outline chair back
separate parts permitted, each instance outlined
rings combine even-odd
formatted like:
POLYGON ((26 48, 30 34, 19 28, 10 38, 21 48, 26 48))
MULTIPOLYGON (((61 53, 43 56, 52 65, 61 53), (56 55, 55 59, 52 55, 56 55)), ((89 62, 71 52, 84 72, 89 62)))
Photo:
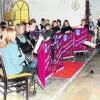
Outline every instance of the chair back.
POLYGON ((0 66, 2 70, 4 78, 5 77, 7 77, 7 76, 4 65, 3 60, 1 54, 0 56, 0 66))

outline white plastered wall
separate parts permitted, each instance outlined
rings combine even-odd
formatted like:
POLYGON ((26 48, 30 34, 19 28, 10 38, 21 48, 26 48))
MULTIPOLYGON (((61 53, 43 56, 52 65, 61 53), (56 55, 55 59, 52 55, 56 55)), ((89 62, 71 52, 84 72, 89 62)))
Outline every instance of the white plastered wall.
POLYGON ((96 26, 97 22, 97 17, 100 16, 100 0, 90 0, 91 8, 91 15, 92 13, 91 18, 92 20, 95 24, 96 26))
MULTIPOLYGON (((85 17, 85 0, 24 0, 28 3, 30 10, 30 18, 35 18, 39 24, 39 21, 40 23, 41 18, 46 18, 51 20, 51 21, 55 19, 61 19, 62 21, 62 22, 66 19, 68 19, 70 23, 72 26, 76 26, 80 25, 80 23, 81 19, 85 17), (80 6, 79 4, 79 9, 76 11, 75 12, 72 8, 72 2, 75 1, 79 2, 80 6)), ((18 0, 14 0, 14 2, 16 1, 18 0)))

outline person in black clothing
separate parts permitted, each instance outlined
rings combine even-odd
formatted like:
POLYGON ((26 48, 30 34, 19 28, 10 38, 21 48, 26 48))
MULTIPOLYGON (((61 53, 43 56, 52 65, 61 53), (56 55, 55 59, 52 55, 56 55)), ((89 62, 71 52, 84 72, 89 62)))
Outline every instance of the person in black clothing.
POLYGON ((43 30, 45 26, 45 19, 43 17, 41 20, 40 26, 40 30, 43 30))
POLYGON ((54 47, 54 43, 55 39, 54 41, 54 35, 59 32, 61 31, 61 30, 58 25, 56 20, 55 19, 52 23, 51 30, 52 28, 51 40, 52 40, 52 44, 53 44, 51 48, 52 56, 53 61, 54 59, 54 51, 55 53, 54 49, 55 51, 54 47))
POLYGON ((51 24, 47 24, 46 23, 45 28, 43 32, 44 34, 43 35, 44 39, 48 39, 46 38, 49 37, 51 38, 52 32, 50 25, 51 24))
POLYGON ((26 28, 25 24, 21 23, 17 25, 15 29, 17 33, 16 41, 18 46, 22 49, 23 53, 27 54, 28 53, 32 51, 32 47, 31 43, 26 37, 24 33, 25 33, 26 28))
POLYGON ((51 38, 54 38, 54 34, 60 31, 60 28, 59 28, 56 20, 55 19, 52 23, 52 24, 51 28, 53 32, 52 33, 51 38))
POLYGON ((61 29, 61 20, 59 19, 57 19, 57 24, 60 29, 61 29))
POLYGON ((26 29, 24 34, 28 40, 29 38, 30 40, 30 34, 31 34, 29 30, 29 23, 26 24, 26 29))
POLYGON ((83 26, 85 28, 89 28, 89 26, 84 18, 83 20, 82 18, 81 22, 81 26, 83 26))
POLYGON ((73 31, 72 27, 70 25, 68 20, 65 20, 62 27, 61 32, 64 33, 67 31, 73 31))
POLYGON ((35 40, 36 42, 39 37, 39 32, 36 27, 37 27, 36 22, 37 21, 29 21, 29 30, 32 36, 35 40))
POLYGON ((36 43, 35 39, 32 35, 31 31, 30 30, 30 24, 28 22, 26 25, 26 30, 24 34, 26 38, 30 41, 33 47, 34 47, 36 43))
MULTIPOLYGON (((31 22, 36 23, 36 20, 34 19, 32 19, 28 22, 31 22)), ((36 25, 35 30, 35 31, 39 31, 38 25, 36 25)))
POLYGON ((56 20, 55 19, 52 23, 52 27, 51 28, 53 31, 55 33, 61 30, 59 29, 61 28, 59 28, 56 20))

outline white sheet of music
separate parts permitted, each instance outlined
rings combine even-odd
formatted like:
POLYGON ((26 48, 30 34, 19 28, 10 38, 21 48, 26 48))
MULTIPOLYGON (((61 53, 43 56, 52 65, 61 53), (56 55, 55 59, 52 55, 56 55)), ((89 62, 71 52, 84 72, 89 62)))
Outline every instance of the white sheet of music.
POLYGON ((92 48, 95 48, 96 46, 96 44, 92 42, 88 41, 84 41, 84 43, 83 44, 92 48))
POLYGON ((44 39, 41 35, 40 35, 36 45, 34 49, 34 53, 36 53, 37 54, 39 47, 44 39))

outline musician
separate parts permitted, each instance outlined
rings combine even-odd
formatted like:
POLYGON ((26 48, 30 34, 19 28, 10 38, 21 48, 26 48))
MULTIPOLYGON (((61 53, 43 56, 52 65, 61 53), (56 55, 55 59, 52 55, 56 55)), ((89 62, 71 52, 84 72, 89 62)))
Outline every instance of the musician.
POLYGON ((43 32, 44 32, 43 35, 44 39, 47 39, 47 37, 51 37, 53 31, 51 29, 50 24, 47 24, 46 23, 45 28, 43 32))
POLYGON ((45 24, 45 19, 43 18, 42 17, 41 22, 39 26, 39 30, 44 30, 45 24))
POLYGON ((73 30, 71 26, 70 25, 68 20, 65 20, 63 24, 63 26, 61 30, 62 33, 65 33, 67 31, 72 31, 73 30))
POLYGON ((81 22, 81 26, 84 28, 89 28, 89 26, 85 19, 82 19, 81 22))

